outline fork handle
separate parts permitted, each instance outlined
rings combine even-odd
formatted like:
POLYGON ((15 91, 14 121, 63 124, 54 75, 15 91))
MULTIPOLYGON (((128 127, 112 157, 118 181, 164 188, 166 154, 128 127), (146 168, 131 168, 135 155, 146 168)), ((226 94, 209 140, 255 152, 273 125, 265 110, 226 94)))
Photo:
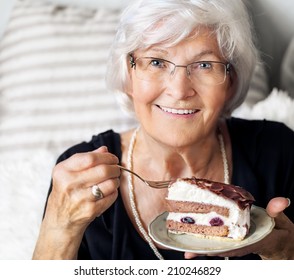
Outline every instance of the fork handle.
POLYGON ((145 182, 145 180, 137 174, 134 172, 120 165, 117 165, 120 169, 130 173, 132 174, 144 182, 145 182))

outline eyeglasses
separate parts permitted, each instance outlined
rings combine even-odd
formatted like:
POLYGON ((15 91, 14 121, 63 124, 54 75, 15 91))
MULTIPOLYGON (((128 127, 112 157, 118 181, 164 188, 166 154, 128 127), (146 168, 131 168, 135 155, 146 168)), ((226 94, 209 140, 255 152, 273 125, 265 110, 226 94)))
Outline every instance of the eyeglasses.
POLYGON ((152 57, 143 57, 135 58, 131 53, 130 58, 130 62, 131 68, 135 69, 135 74, 137 78, 142 80, 149 81, 159 81, 166 80, 173 76, 175 72, 177 67, 186 68, 186 75, 192 82, 199 83, 212 86, 221 84, 225 81, 227 74, 231 68, 231 64, 215 61, 201 61, 193 62, 187 65, 177 65, 170 61, 164 59, 152 57))

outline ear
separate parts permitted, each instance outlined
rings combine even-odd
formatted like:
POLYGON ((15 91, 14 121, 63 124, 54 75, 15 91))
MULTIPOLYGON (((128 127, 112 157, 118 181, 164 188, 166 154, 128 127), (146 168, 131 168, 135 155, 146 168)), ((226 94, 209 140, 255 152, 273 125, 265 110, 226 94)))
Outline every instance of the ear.
POLYGON ((232 98, 235 93, 237 89, 237 76, 233 68, 229 73, 228 77, 227 92, 226 100, 228 100, 232 98))
POLYGON ((133 76, 134 72, 132 68, 131 68, 129 63, 127 64, 128 70, 128 74, 126 78, 125 87, 125 89, 124 90, 127 95, 131 98, 132 98, 133 92, 133 76))

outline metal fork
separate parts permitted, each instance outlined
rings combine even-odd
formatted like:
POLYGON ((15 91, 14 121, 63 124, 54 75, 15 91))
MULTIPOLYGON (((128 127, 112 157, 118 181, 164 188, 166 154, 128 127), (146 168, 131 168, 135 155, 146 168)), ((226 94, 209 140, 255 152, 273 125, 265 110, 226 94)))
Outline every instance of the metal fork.
POLYGON ((151 181, 143 179, 143 178, 136 173, 120 165, 116 165, 122 170, 128 172, 132 174, 138 178, 148 186, 154 188, 159 189, 168 188, 172 180, 162 181, 151 181))

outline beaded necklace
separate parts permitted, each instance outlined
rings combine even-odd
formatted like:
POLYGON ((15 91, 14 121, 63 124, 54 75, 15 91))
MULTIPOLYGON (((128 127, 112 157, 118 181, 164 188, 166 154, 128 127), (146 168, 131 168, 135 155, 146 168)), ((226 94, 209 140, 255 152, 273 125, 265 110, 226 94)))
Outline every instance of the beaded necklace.
MULTIPOLYGON (((164 259, 156 247, 153 241, 149 235, 144 228, 141 221, 136 204, 135 199, 133 180, 133 174, 129 173, 127 178, 128 180, 129 198, 132 211, 137 226, 143 236, 148 243, 150 247, 153 251, 157 258, 162 260, 164 259)), ((229 182, 229 173, 228 162, 224 144, 224 140, 221 131, 218 135, 219 143, 222 157, 224 172, 224 182, 228 184, 229 182)), ((140 127, 138 127, 133 133, 130 142, 128 150, 127 159, 127 167, 129 170, 133 170, 133 152, 135 144, 137 133, 140 127)))

